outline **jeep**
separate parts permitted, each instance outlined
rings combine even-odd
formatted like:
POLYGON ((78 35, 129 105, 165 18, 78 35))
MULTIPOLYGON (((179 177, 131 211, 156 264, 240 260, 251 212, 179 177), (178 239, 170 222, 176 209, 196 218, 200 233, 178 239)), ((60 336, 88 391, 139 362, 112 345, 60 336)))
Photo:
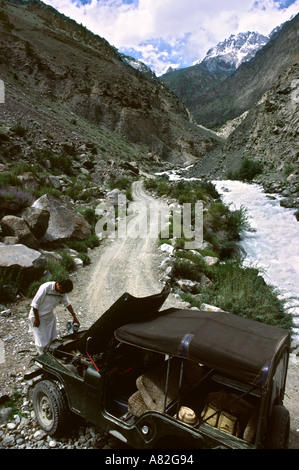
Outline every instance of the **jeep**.
POLYGON ((161 293, 139 299, 126 292, 88 329, 69 334, 53 341, 35 360, 39 366, 34 373, 33 404, 37 420, 41 428, 50 435, 62 434, 72 414, 78 415, 107 433, 115 436, 133 449, 203 449, 218 448, 241 449, 266 448, 279 449, 288 447, 290 420, 289 411, 283 406, 290 344, 290 331, 225 312, 214 312, 191 309, 161 309, 169 292, 166 287, 161 293))

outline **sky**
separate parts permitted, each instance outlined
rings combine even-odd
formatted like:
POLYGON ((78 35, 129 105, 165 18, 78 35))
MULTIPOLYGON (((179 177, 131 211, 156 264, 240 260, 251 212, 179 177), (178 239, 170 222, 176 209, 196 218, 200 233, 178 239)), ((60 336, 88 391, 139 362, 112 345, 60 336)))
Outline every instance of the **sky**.
POLYGON ((288 20, 299 12, 299 0, 43 0, 44 2, 106 40, 120 52, 133 57, 145 63, 159 76, 166 72, 170 66, 175 69, 190 66, 203 59, 209 49, 233 34, 249 31, 256 31, 267 36, 277 26, 288 20))

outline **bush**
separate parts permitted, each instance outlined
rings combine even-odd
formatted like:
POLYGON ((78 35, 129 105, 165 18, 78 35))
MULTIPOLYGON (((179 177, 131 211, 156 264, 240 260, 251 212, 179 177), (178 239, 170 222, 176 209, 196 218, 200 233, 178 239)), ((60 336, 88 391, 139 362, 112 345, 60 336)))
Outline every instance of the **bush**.
POLYGON ((99 218, 99 216, 97 216, 94 209, 92 208, 86 208, 80 209, 79 207, 78 211, 92 227, 94 229, 95 226, 99 218))
POLYGON ((20 187, 22 185, 21 181, 16 175, 11 172, 6 172, 8 173, 0 173, 0 186, 5 187, 12 186, 16 186, 20 187))
POLYGON ((68 247, 75 250, 79 252, 86 253, 88 248, 86 241, 85 241, 69 240, 71 241, 67 241, 66 243, 68 247))
POLYGON ((24 275, 21 267, 16 266, 11 268, 5 267, 1 267, 0 272, 0 303, 13 302, 20 290, 24 281, 24 275))
POLYGON ((73 271, 75 269, 76 265, 74 260, 72 256, 70 256, 70 254, 65 251, 61 251, 60 254, 62 256, 61 265, 69 272, 73 271))
POLYGON ((43 277, 31 283, 28 287, 26 291, 26 295, 31 298, 35 295, 38 289, 43 283, 51 281, 59 282, 70 277, 67 269, 58 262, 48 262, 45 267, 46 269, 50 274, 47 278, 43 277))
POLYGON ((63 279, 67 279, 69 276, 67 269, 60 263, 58 262, 48 262, 46 265, 46 270, 50 271, 51 277, 48 281, 55 281, 59 282, 63 280, 63 279))
POLYGON ((114 189, 118 188, 120 190, 125 190, 130 189, 131 185, 131 181, 129 178, 125 177, 121 177, 116 179, 111 179, 108 184, 109 184, 110 189, 114 189))
POLYGON ((45 160, 49 160, 51 164, 54 169, 59 170, 70 176, 73 175, 73 171, 72 160, 70 156, 66 155, 61 155, 55 154, 49 149, 39 149, 35 151, 35 157, 38 162, 42 165, 43 165, 45 160))
POLYGON ((91 261, 89 256, 85 253, 80 253, 78 254, 78 258, 80 258, 83 262, 83 264, 84 266, 90 264, 91 261))
POLYGON ((216 189, 214 183, 207 181, 186 181, 170 182, 168 178, 162 177, 158 177, 160 178, 145 180, 145 188, 150 189, 156 192, 158 196, 166 195, 171 198, 178 200, 179 204, 188 203, 193 204, 199 200, 205 200, 210 197, 215 198, 219 198, 219 194, 216 189))
POLYGON ((209 275, 211 274, 211 270, 204 260, 196 255, 190 251, 186 250, 187 251, 178 251, 176 254, 174 266, 174 273, 175 277, 180 278, 187 279, 200 282, 202 274, 209 275))
POLYGON ((227 179, 246 181, 251 181, 258 175, 262 173, 263 169, 263 167, 261 163, 253 160, 245 159, 242 163, 240 169, 234 172, 230 171, 227 175, 227 179))
POLYGON ((100 245, 100 241, 97 235, 95 234, 91 234, 86 241, 86 243, 87 247, 92 249, 100 245))
POLYGON ((15 134, 20 137, 24 137, 27 133, 27 129, 22 126, 22 125, 19 124, 11 128, 11 131, 15 134))

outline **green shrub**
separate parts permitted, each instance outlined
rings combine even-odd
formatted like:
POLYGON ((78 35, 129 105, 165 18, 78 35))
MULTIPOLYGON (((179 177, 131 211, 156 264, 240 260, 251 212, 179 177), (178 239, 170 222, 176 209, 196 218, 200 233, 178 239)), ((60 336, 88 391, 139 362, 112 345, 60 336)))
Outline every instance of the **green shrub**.
POLYGON ((51 149, 39 149, 35 151, 35 157, 38 162, 43 165, 45 160, 49 160, 53 169, 57 171, 61 171, 70 176, 74 175, 73 174, 72 160, 70 156, 62 154, 63 155, 54 154, 51 149))
POLYGON ((262 163, 248 159, 244 159, 238 171, 233 172, 233 171, 228 172, 227 177, 228 179, 245 181, 249 181, 253 180, 256 176, 262 173, 263 169, 262 163))
POLYGON ((89 256, 85 253, 80 253, 78 254, 78 258, 79 258, 83 261, 83 265, 85 266, 90 264, 91 261, 89 256))
POLYGON ((100 217, 96 215, 95 210, 96 209, 92 208, 88 207, 89 208, 78 208, 78 211, 92 227, 94 229, 95 226, 99 218, 100 217))
POLYGON ((24 414, 22 409, 23 399, 22 394, 18 390, 14 390, 12 394, 5 400, 1 403, 1 407, 6 408, 11 408, 12 410, 11 416, 18 415, 21 419, 24 414))
POLYGON ((69 274, 67 270, 61 263, 57 262, 48 262, 46 265, 46 270, 50 271, 51 277, 48 281, 56 281, 58 282, 68 278, 69 274))
POLYGON ((210 267, 206 264, 204 260, 188 250, 177 251, 174 264, 174 273, 175 277, 180 278, 187 279, 200 282, 202 274, 210 275, 211 271, 210 267))
POLYGON ((62 256, 61 265, 69 272, 73 271, 74 270, 76 266, 75 262, 73 258, 70 254, 65 251, 61 251, 60 254, 62 256))
POLYGON ((126 190, 130 188, 131 186, 131 181, 129 178, 125 177, 121 177, 116 179, 111 179, 108 184, 110 188, 110 189, 114 189, 118 188, 120 190, 126 190))
POLYGON ((20 291, 24 280, 24 275, 21 267, 16 266, 11 268, 5 267, 1 267, 0 272, 0 303, 12 302, 15 301, 16 294, 20 291))
POLYGON ((20 137, 24 137, 27 133, 27 129, 22 126, 22 125, 19 124, 11 128, 11 131, 15 134, 20 137))
POLYGON ((250 230, 250 226, 246 209, 243 207, 233 211, 221 201, 214 201, 209 205, 208 212, 204 218, 204 228, 205 226, 204 235, 205 239, 212 244, 218 256, 222 259, 232 257, 236 249, 236 244, 241 238, 245 231, 250 230))
POLYGON ((68 247, 75 250, 79 252, 86 253, 88 248, 86 241, 84 241, 70 240, 66 242, 66 243, 68 247))
POLYGON ((166 195, 167 196, 175 199, 181 204, 185 203, 189 203, 193 204, 199 200, 205 200, 209 197, 216 198, 220 197, 213 183, 208 181, 177 181, 170 182, 167 177, 160 177, 153 179, 149 179, 145 181, 145 188, 152 190, 156 192, 158 196, 166 195))
POLYGON ((6 172, 8 173, 0 173, 0 187, 14 186, 18 186, 20 187, 22 185, 21 181, 16 175, 11 172, 6 172))
POLYGON ((87 247, 92 249, 100 245, 100 241, 97 235, 95 233, 93 234, 92 234, 87 238, 86 243, 87 247))
POLYGON ((40 279, 31 283, 28 287, 26 291, 26 293, 27 297, 32 298, 34 297, 38 289, 46 280, 43 278, 40 279))

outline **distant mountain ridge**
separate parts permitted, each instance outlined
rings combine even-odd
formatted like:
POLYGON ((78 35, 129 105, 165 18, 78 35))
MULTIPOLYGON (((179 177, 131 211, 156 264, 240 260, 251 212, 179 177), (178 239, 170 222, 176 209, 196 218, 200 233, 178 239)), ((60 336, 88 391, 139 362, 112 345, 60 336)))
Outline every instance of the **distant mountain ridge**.
POLYGON ((249 31, 239 33, 236 35, 232 35, 227 39, 219 43, 208 51, 204 59, 197 63, 205 66, 208 71, 212 73, 216 73, 220 71, 232 72, 238 68, 243 62, 246 62, 253 58, 258 50, 259 50, 270 40, 270 36, 265 36, 256 32, 249 31))
POLYGON ((209 52, 209 56, 202 62, 191 67, 170 72, 159 78, 183 101, 199 124, 212 129, 221 127, 226 121, 236 118, 252 107, 272 85, 280 74, 284 72, 292 64, 294 56, 298 50, 298 30, 299 14, 272 32, 269 41, 258 49, 253 58, 244 62, 235 70, 229 69, 226 62, 226 66, 221 55, 215 60, 217 54, 216 50, 209 52))

